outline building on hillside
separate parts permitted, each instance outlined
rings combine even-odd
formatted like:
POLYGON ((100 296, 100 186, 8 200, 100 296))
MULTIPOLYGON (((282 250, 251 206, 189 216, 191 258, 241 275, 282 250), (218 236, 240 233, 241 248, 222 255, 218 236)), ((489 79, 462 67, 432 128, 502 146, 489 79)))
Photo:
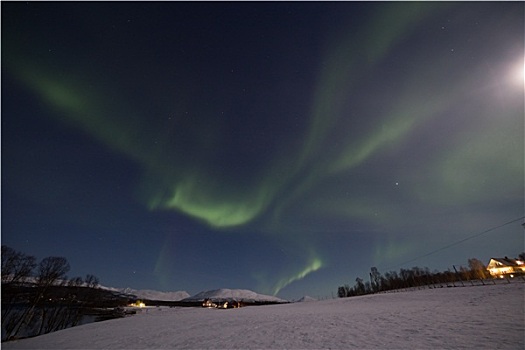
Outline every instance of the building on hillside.
POLYGON ((233 299, 217 300, 207 299, 209 298, 205 299, 204 300, 202 306, 208 308, 217 308, 221 309, 238 308, 244 306, 241 302, 237 302, 239 301, 233 299))
POLYGON ((215 304, 211 299, 204 299, 202 306, 208 308, 216 308, 217 306, 216 302, 215 304))
POLYGON ((501 278, 508 277, 513 277, 516 275, 520 275, 525 274, 525 262, 521 260, 517 259, 513 259, 507 257, 503 258, 491 258, 487 267, 487 269, 492 277, 497 277, 501 278))
POLYGON ((136 302, 130 304, 129 306, 132 307, 137 307, 142 308, 146 307, 145 303, 140 300, 139 300, 135 301, 136 302))

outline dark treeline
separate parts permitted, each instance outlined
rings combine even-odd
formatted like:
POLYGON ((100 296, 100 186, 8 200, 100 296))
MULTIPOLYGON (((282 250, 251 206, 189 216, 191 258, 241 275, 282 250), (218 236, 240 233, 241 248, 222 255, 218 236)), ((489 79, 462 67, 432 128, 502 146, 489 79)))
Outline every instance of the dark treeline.
POLYGON ((112 292, 98 289, 99 280, 96 276, 89 274, 84 277, 76 277, 68 279, 66 275, 71 267, 64 257, 46 257, 37 264, 35 257, 17 251, 2 244, 1 249, 1 288, 2 296, 1 300, 2 308, 1 320, 2 330, 2 341, 47 333, 77 325, 85 314, 89 314, 96 307, 125 305, 128 301, 112 292))
POLYGON ((483 280, 491 277, 485 266, 479 259, 473 258, 468 260, 468 268, 462 266, 457 269, 454 266, 454 271, 448 270, 443 272, 435 271, 431 271, 427 268, 414 267, 410 269, 400 269, 399 272, 392 271, 381 274, 376 267, 372 267, 367 280, 357 277, 353 287, 347 284, 338 287, 338 297, 348 297, 375 293, 399 289, 429 286, 437 286, 450 285, 456 283, 465 283, 472 280, 483 280))

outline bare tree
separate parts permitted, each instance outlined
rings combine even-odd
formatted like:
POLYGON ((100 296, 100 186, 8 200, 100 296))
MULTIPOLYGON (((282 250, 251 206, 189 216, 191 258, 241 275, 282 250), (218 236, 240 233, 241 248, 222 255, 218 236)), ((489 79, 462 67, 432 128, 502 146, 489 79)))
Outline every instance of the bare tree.
POLYGON ((486 267, 484 263, 481 261, 475 258, 470 258, 472 259, 468 259, 468 263, 472 277, 475 278, 480 279, 484 279, 488 277, 489 275, 486 267))
POLYGON ((363 279, 362 279, 359 277, 357 277, 355 281, 356 281, 355 289, 358 295, 366 294, 365 293, 365 284, 363 283, 363 279))
MULTIPOLYGON (((37 293, 31 305, 21 316, 20 320, 17 324, 12 336, 17 336, 24 325, 26 326, 34 324, 37 311, 37 307, 45 298, 46 293, 51 286, 63 279, 65 279, 66 275, 70 268, 70 266, 65 257, 47 257, 42 260, 38 266, 38 272, 36 278, 37 293)), ((40 329, 38 335, 42 332, 49 316, 48 311, 45 307, 42 306, 40 316, 40 329)))
POLYGON ((25 280, 30 276, 32 271, 36 265, 35 261, 35 257, 18 252, 5 245, 1 245, 1 257, 2 263, 1 267, 2 289, 2 318, 1 323, 6 333, 9 334, 17 327, 18 323, 21 319, 23 312, 15 308, 16 300, 24 297, 17 289, 15 285, 21 281, 25 280))
POLYGON ((47 257, 42 260, 38 266, 37 285, 44 290, 60 280, 66 278, 66 273, 70 270, 70 266, 65 257, 47 257))
MULTIPOLYGON (((46 257, 40 263, 38 269, 39 272, 37 276, 37 285, 40 290, 39 296, 35 303, 35 307, 45 295, 48 289, 51 286, 58 283, 65 282, 66 274, 69 270, 70 266, 65 257, 46 257)), ((61 312, 60 308, 54 307, 48 308, 44 306, 40 309, 42 313, 40 329, 38 334, 42 334, 45 329, 48 332, 54 329, 61 312)), ((30 315, 31 318, 34 315, 30 315)))
POLYGON ((370 278, 371 287, 374 292, 378 292, 382 290, 382 281, 381 274, 378 270, 377 267, 371 267, 370 278))
POLYGON ((34 257, 18 252, 2 244, 2 340, 15 338, 22 333, 33 336, 58 330, 77 325, 82 317, 84 309, 90 305, 96 305, 100 300, 96 289, 99 285, 99 278, 91 274, 86 275, 85 280, 81 277, 77 277, 67 280, 66 274, 71 268, 65 257, 46 257, 39 263, 34 279, 27 279, 37 265, 34 257), (18 282, 30 283, 35 288, 23 288, 18 282), (22 308, 15 308, 14 305, 22 305, 22 308))
POLYGON ((82 278, 83 277, 74 277, 68 281, 68 287, 78 287, 82 286, 84 282, 82 278))
POLYGON ((1 273, 2 283, 16 283, 30 276, 32 271, 36 266, 35 257, 24 254, 13 249, 5 245, 1 245, 1 258, 2 262, 1 269, 1 273))
POLYGON ((90 288, 94 288, 98 287, 99 283, 99 278, 91 274, 87 274, 85 280, 86 285, 90 288))

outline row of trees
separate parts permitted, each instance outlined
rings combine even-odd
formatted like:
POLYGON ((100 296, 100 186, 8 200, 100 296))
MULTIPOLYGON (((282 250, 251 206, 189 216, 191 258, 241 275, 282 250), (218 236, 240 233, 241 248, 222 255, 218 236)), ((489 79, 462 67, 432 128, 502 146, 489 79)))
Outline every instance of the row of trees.
POLYGON ((84 278, 80 277, 68 279, 66 275, 71 268, 65 257, 46 257, 37 264, 35 257, 17 251, 7 246, 1 245, 2 312, 2 341, 30 335, 38 335, 77 325, 82 316, 82 307, 94 301, 99 280, 96 276, 89 274, 84 278))
POLYGON ((399 272, 393 271, 388 272, 382 275, 376 267, 372 267, 369 274, 370 280, 366 281, 359 277, 356 278, 354 287, 347 284, 338 287, 338 297, 348 297, 367 294, 399 289, 418 287, 433 285, 440 285, 473 280, 481 280, 491 277, 482 261, 475 258, 468 259, 469 268, 464 267, 460 267, 459 270, 454 267, 454 271, 448 270, 444 272, 435 271, 431 272, 428 268, 413 267, 412 269, 400 269, 399 272))

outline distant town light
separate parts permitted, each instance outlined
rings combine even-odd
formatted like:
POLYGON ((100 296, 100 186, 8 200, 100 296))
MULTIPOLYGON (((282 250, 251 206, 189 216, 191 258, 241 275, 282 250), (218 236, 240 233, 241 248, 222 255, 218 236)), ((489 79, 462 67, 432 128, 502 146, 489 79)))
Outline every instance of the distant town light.
POLYGON ((132 303, 128 306, 133 307, 137 307, 142 308, 146 307, 145 303, 141 301, 137 301, 134 303, 132 303))

